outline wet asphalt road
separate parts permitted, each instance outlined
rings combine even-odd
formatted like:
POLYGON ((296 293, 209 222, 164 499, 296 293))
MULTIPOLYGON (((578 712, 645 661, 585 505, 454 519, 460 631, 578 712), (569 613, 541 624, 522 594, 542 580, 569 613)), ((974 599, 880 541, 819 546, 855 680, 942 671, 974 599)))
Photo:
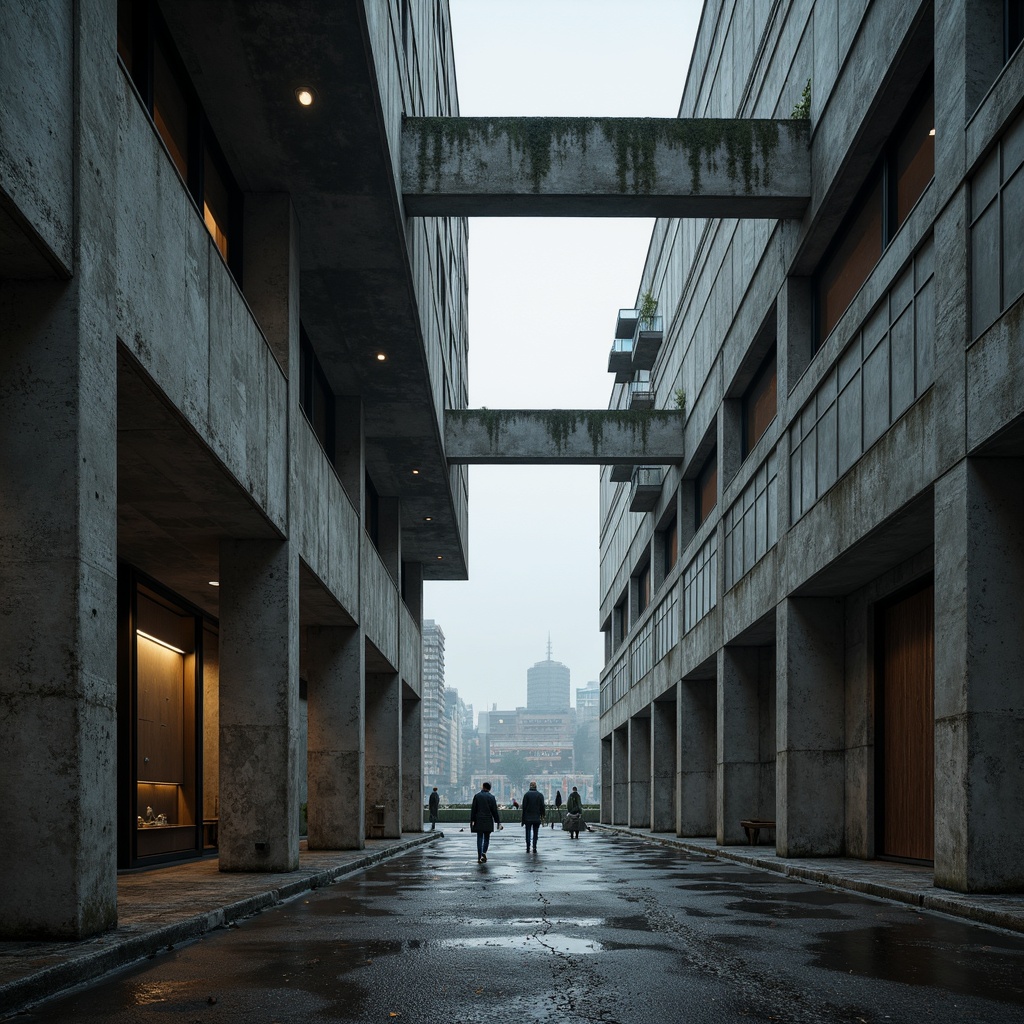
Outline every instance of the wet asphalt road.
POLYGON ((1024 1022, 1024 938, 675 851, 614 834, 585 834, 576 842, 561 832, 543 832, 538 854, 526 854, 521 828, 511 825, 493 839, 487 865, 477 865, 474 837, 453 827, 441 841, 360 873, 185 947, 170 951, 87 990, 20 1015, 16 1021, 247 1024, 350 1021, 410 1023, 418 1022, 688 1022, 777 1021, 794 1022, 1024 1022))

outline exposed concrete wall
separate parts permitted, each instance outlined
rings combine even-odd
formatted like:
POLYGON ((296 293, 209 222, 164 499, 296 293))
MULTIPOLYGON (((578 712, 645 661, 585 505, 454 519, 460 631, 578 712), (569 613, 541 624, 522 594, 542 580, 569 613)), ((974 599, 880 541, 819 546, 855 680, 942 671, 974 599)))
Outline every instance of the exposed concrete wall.
POLYGON ((1020 821, 1024 813, 1024 703, 1020 682, 1024 675, 1024 598, 1020 584, 1024 576, 1024 543, 1020 528, 1024 494, 1024 459, 967 459, 936 483, 935 617, 935 744, 935 884, 965 892, 1024 890, 1024 859, 1018 839, 1020 821))
POLYGON ((610 774, 612 783, 611 823, 616 824, 628 824, 629 800, 629 731, 628 726, 615 730, 612 734, 612 770, 610 774))
POLYGON ((294 546, 287 542, 235 541, 222 542, 220 576, 220 754, 220 868, 225 871, 291 871, 298 867, 298 777, 302 767, 298 762, 298 594, 299 590, 298 559, 294 546))
POLYGON ((5 668, 0 680, 0 747, 5 813, 9 821, 0 850, 0 937, 78 939, 116 925, 116 578, 116 371, 113 311, 115 237, 103 198, 114 185, 116 107, 109 41, 113 36, 113 5, 85 0, 74 6, 48 3, 10 27, 0 67, 2 144, 16 147, 0 159, 0 189, 19 192, 10 157, 35 179, 19 195, 26 215, 76 273, 70 283, 0 281, 0 467, 3 553, 0 557, 0 642, 5 668), (43 45, 43 56, 63 59, 52 68, 41 62, 32 70, 10 51, 33 42, 43 45), (73 94, 94 131, 48 138, 48 133, 68 130, 73 94), (25 148, 36 144, 24 132, 40 133, 40 167, 25 163, 25 148), (72 174, 79 190, 72 224, 69 187, 72 174))
POLYGON ((0 276, 67 277, 76 269, 73 192, 77 158, 74 145, 75 92, 84 85, 99 82, 109 86, 115 70, 90 63, 76 72, 76 43, 80 24, 90 26, 107 13, 92 12, 76 22, 73 6, 59 0, 24 0, 5 13, 0 50, 0 276))
POLYGON ((716 705, 717 689, 715 680, 683 680, 678 687, 678 779, 679 803, 678 834, 682 836, 707 836, 716 834, 716 812, 717 746, 716 705))
POLYGON ((628 735, 629 752, 628 757, 628 824, 632 827, 648 828, 651 824, 651 800, 652 796, 651 775, 651 722, 649 717, 638 718, 634 717, 629 720, 628 735))
POLYGON ((677 832, 678 804, 676 785, 677 777, 677 704, 673 701, 656 701, 651 706, 650 727, 651 731, 651 766, 650 827, 654 832, 677 832))
POLYGON ((790 598, 779 605, 777 658, 778 684, 778 814, 777 849, 781 856, 835 856, 844 853, 845 789, 845 678, 844 609, 842 600, 827 598, 790 598))
POLYGON ((610 735, 601 738, 601 791, 600 795, 601 811, 601 822, 610 825, 613 821, 613 772, 612 739, 610 735))
POLYGON ((358 627, 320 627, 306 629, 305 671, 307 682, 308 733, 307 766, 308 794, 308 843, 310 849, 361 849, 364 845, 364 802, 361 798, 365 781, 365 639, 358 627))
POLYGON ((398 616, 400 601, 396 585, 385 567, 372 542, 365 533, 361 533, 360 579, 361 583, 361 603, 360 608, 361 622, 366 636, 394 668, 398 667, 399 639, 398 616))
POLYGON ((401 832, 420 832, 423 826, 422 814, 424 799, 422 764, 422 701, 405 696, 402 701, 401 740, 401 832))
MULTIPOLYGON (((129 83, 120 75, 117 160, 117 334, 178 411, 236 480, 244 482, 252 498, 284 534, 288 513, 287 382, 279 364, 234 281, 129 83)), ((281 220, 275 241, 280 260, 287 265, 290 241, 287 220, 281 220)), ((287 323, 289 299, 276 291, 270 301, 283 309, 280 319, 287 323)))
POLYGON ((366 673, 366 747, 365 792, 367 831, 371 833, 377 818, 376 807, 383 805, 384 837, 399 837, 402 830, 402 768, 401 761, 402 743, 401 732, 403 705, 400 679, 396 673, 366 673))

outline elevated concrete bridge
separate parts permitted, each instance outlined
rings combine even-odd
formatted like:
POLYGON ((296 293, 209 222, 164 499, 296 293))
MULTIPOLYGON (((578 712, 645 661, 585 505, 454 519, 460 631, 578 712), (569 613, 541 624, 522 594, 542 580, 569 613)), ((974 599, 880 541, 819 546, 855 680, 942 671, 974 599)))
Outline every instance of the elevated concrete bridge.
POLYGON ((445 416, 445 445, 448 462, 452 464, 610 464, 626 466, 675 464, 683 460, 684 414, 676 410, 621 411, 617 410, 474 410, 447 410, 445 416))
POLYGON ((404 121, 402 143, 402 183, 405 211, 410 216, 514 216, 784 218, 801 217, 810 199, 809 122, 801 120, 515 117, 479 118, 409 118, 404 121))

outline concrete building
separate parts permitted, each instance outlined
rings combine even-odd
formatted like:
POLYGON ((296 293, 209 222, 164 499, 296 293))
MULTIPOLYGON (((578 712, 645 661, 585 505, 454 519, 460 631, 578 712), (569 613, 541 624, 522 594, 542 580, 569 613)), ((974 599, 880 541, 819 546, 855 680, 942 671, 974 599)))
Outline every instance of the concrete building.
POLYGON ((574 748, 574 766, 576 771, 591 776, 600 784, 600 767, 601 755, 600 732, 600 682, 596 680, 576 690, 574 748))
POLYGON ((547 659, 536 663, 527 670, 527 708, 531 711, 539 711, 564 713, 570 709, 570 670, 565 664, 551 660, 551 643, 549 638, 547 646, 547 659))
POLYGON ((116 871, 218 849, 222 870, 289 871, 299 863, 300 794, 306 784, 310 848, 359 848, 365 841, 368 805, 384 804, 384 835, 421 828, 421 600, 423 579, 466 576, 466 470, 446 461, 444 411, 466 405, 466 228, 462 218, 407 218, 401 196, 402 115, 453 115, 457 105, 447 5, 381 1, 324 4, 310 0, 37 0, 28 6, 4 1, 0 6, 0 707, 0 777, 6 822, 0 854, 0 937, 76 938, 116 924, 116 871))
POLYGON ((422 666, 421 721, 423 758, 422 763, 424 792, 428 793, 435 786, 441 787, 447 783, 450 741, 446 699, 444 664, 444 632, 434 620, 426 619, 422 625, 422 666))
POLYGON ((612 391, 612 407, 684 407, 683 457, 675 467, 602 471, 601 608, 607 659, 601 679, 602 813, 606 821, 744 843, 741 819, 770 819, 777 851, 786 856, 894 857, 933 864, 935 884, 961 892, 1024 890, 1024 853, 1016 833, 1024 808, 1024 271, 1024 8, 1015 0, 939 0, 765 3, 707 0, 683 94, 681 118, 809 118, 809 186, 805 207, 748 220, 705 197, 706 219, 661 219, 655 227, 636 302, 617 316, 611 358, 626 358, 612 391))

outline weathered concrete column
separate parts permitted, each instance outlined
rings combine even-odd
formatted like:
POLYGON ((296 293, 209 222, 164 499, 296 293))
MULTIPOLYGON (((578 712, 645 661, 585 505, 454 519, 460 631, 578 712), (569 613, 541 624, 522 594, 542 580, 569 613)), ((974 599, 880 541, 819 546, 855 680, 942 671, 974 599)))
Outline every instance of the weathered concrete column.
POLYGON ((683 680, 678 687, 678 738, 677 743, 679 816, 678 821, 678 835, 685 837, 711 836, 716 834, 716 814, 717 742, 716 709, 717 689, 715 680, 683 680))
POLYGON ((279 541, 227 540, 220 547, 220 867, 222 871, 290 871, 298 867, 299 772, 306 766, 299 764, 298 693, 298 557, 290 543, 279 541))
POLYGON ((401 681, 397 673, 368 673, 366 684, 366 735, 365 802, 368 833, 377 819, 374 807, 384 805, 384 836, 394 838, 401 836, 402 789, 401 734, 402 714, 401 681))
POLYGON ((363 811, 365 738, 364 729, 365 642, 362 630, 357 627, 317 627, 307 627, 305 669, 307 681, 308 733, 307 756, 308 801, 307 805, 308 845, 310 849, 363 849, 365 833, 363 811))
POLYGON ((401 830, 405 832, 421 832, 423 827, 422 726, 422 701, 417 697, 408 695, 408 691, 402 702, 401 750, 402 791, 401 830))
POLYGON ((612 815, 613 797, 612 783, 613 779, 612 754, 612 737, 608 736, 601 739, 601 790, 600 794, 601 810, 601 823, 611 824, 613 820, 612 815))
POLYGON ((778 735, 777 816, 777 850, 780 856, 835 856, 844 853, 845 791, 845 681, 844 604, 840 598, 788 598, 779 605, 777 616, 778 735))
POLYGON ((651 809, 651 723, 648 717, 634 717, 629 720, 628 732, 629 750, 628 824, 632 827, 649 828, 651 809))
POLYGON ((774 818, 774 806, 765 806, 762 775, 762 710, 760 648, 727 646, 718 651, 717 684, 717 728, 718 760, 716 833, 718 845, 747 841, 739 821, 749 818, 774 818))
POLYGON ((612 806, 611 823, 616 824, 628 824, 629 784, 629 746, 628 727, 620 727, 612 733, 612 806))
POLYGON ((15 174, 14 207, 25 223, 8 216, 7 260, 26 260, 26 276, 48 280, 3 280, 0 287, 0 654, 0 793, 5 821, 0 854, 0 938, 79 939, 116 926, 116 640, 117 636, 116 353, 113 195, 119 73, 106 42, 115 36, 114 6, 85 0, 75 5, 34 5, 28 18, 6 17, 2 97, 19 97, 1 115, 4 143, 23 148, 0 174, 0 193, 12 182, 6 171, 30 156, 31 175, 15 174), (45 39, 52 59, 40 59, 40 41, 45 39), (12 239, 22 229, 20 248, 12 239))
POLYGON ((675 832, 677 828, 677 818, 678 804, 676 794, 677 756, 677 706, 674 700, 662 700, 653 702, 651 709, 650 732, 651 770, 650 827, 654 832, 675 832))
POLYGON ((1024 674, 1024 605, 1020 586, 1024 575, 1024 539, 1019 526, 1024 503, 1024 459, 971 459, 962 461, 935 484, 935 884, 962 892, 1024 891, 1024 854, 1019 841, 1019 825, 1024 816, 1024 694, 1020 685, 1024 674))

